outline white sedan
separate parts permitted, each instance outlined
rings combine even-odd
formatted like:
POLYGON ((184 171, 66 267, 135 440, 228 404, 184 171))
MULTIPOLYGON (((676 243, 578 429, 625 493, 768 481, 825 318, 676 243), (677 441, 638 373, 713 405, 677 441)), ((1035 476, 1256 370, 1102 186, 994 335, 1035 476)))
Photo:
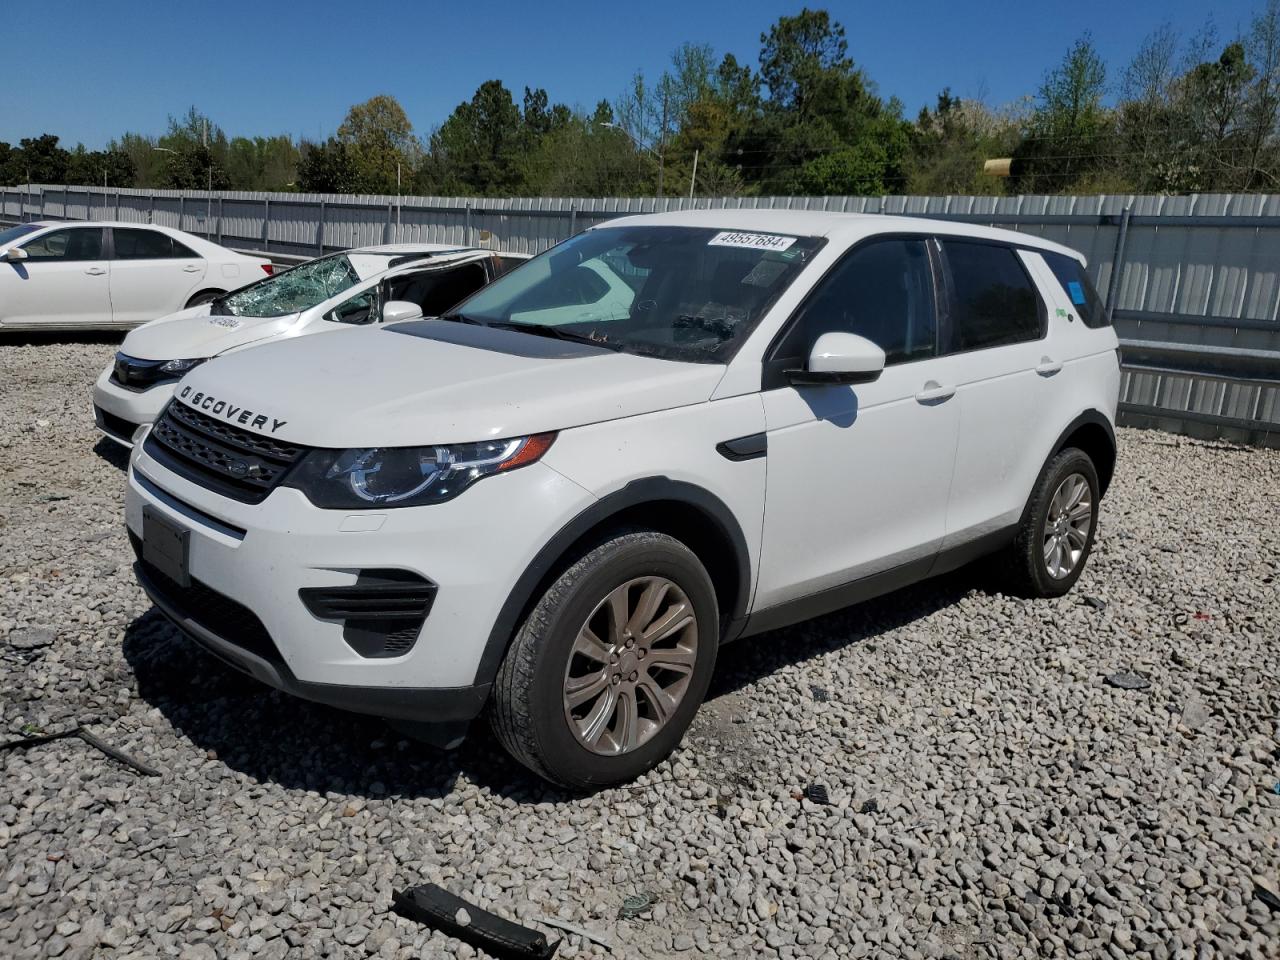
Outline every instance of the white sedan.
POLYGON ((155 320, 128 333, 113 361, 100 374, 92 395, 97 426, 108 437, 128 447, 139 425, 152 422, 169 400, 178 381, 190 369, 217 355, 278 339, 355 330, 371 324, 439 315, 511 268, 530 258, 526 255, 438 244, 389 244, 350 250, 312 260, 207 303, 155 320))
POLYGON ((272 264, 267 258, 240 254, 177 229, 144 224, 108 222, 33 222, 0 230, 0 329, 86 329, 136 326, 186 307, 207 302, 272 273, 272 264))

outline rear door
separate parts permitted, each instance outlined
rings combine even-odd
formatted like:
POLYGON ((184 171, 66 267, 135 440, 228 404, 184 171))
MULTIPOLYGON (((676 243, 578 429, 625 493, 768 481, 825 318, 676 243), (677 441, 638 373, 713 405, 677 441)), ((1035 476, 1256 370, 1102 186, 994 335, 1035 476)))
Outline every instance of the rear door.
POLYGON ((767 425, 767 482, 765 528, 755 607, 757 611, 804 599, 806 616, 842 606, 857 598, 846 593, 857 581, 880 574, 911 579, 926 574, 943 540, 959 420, 949 359, 937 356, 936 263, 925 236, 875 238, 856 247, 819 282, 765 362, 763 399, 767 425), (875 382, 854 386, 793 386, 785 381, 783 370, 803 367, 818 335, 841 330, 867 337, 886 350, 886 367, 875 382))
POLYGON ((112 227, 113 254, 111 276, 111 295, 115 323, 136 325, 182 309, 190 296, 200 288, 207 270, 208 262, 179 241, 156 229, 112 227))
POLYGON ((1062 364, 1050 354, 1047 309, 1030 274, 1024 252, 1010 245, 957 237, 940 237, 939 241, 948 293, 948 309, 941 333, 945 352, 955 365, 960 425, 955 467, 948 510, 946 548, 957 546, 989 534, 995 536, 1017 523, 1044 458, 1046 419, 1054 405, 1062 364))
POLYGON ((99 227, 68 227, 43 233, 21 245, 28 259, 0 264, 0 321, 6 325, 95 326, 110 324, 112 317, 109 282, 110 266, 104 255, 104 229, 99 227))

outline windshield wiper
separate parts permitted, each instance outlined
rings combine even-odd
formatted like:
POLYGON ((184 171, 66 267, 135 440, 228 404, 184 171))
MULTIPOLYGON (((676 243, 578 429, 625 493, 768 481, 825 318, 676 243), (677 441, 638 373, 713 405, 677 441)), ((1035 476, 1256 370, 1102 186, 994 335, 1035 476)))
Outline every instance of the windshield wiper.
POLYGON ((621 344, 598 338, 588 334, 580 333, 553 326, 538 324, 530 324, 508 321, 490 321, 486 326, 568 341, 588 344, 619 352, 624 348, 621 344))
POLYGON ((448 321, 485 326, 489 325, 478 318, 455 312, 439 316, 438 319, 448 321))

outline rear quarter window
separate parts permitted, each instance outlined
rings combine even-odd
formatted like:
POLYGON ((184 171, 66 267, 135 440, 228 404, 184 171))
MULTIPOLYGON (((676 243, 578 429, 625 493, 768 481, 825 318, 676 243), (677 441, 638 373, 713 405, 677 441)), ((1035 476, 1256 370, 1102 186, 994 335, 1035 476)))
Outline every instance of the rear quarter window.
POLYGON ((1102 300, 1082 264, 1074 258, 1058 253, 1042 252, 1042 256, 1085 325, 1095 329, 1111 325, 1111 319, 1102 300))

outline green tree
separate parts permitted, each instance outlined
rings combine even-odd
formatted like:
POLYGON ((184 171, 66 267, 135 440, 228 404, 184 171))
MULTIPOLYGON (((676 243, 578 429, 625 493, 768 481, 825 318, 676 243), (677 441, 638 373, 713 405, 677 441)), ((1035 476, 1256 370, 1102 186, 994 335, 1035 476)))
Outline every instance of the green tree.
POLYGON ((992 194, 1001 192, 1002 186, 999 180, 983 175, 983 162, 993 157, 1007 156, 1019 142, 1020 132, 1016 123, 1007 118, 994 115, 982 102, 954 97, 948 87, 939 94, 934 108, 923 107, 911 132, 911 145, 907 162, 908 188, 912 194, 934 195, 945 194, 992 194))
POLYGON ((1017 153, 1026 172, 1018 177, 1018 188, 1036 192, 1057 192, 1069 189, 1075 181, 1097 169, 1102 162, 1109 130, 1109 119, 1102 102, 1106 87, 1106 68, 1086 32, 1068 51, 1059 65, 1047 74, 1040 87, 1028 137, 1017 153))
POLYGON ((407 185, 420 158, 421 148, 408 118, 398 101, 388 95, 378 95, 362 103, 352 106, 337 131, 337 140, 345 145, 359 172, 360 189, 372 193, 393 194, 397 189, 397 181, 407 185))
POLYGON ((65 183, 75 185, 122 187, 132 187, 136 178, 132 162, 127 154, 116 150, 88 151, 81 143, 70 153, 65 183))
POLYGON ((803 9, 799 15, 782 17, 761 37, 760 78, 767 93, 758 120, 747 126, 736 145, 747 180, 758 180, 761 191, 779 193, 843 187, 845 192, 870 193, 900 191, 905 181, 904 164, 911 140, 897 101, 882 101, 861 70, 849 59, 844 27, 831 19, 827 11, 803 9))
POLYGON ((302 142, 300 149, 300 159, 297 166, 297 183, 299 190, 304 192, 341 194, 358 192, 361 188, 361 175, 355 159, 346 144, 333 137, 323 143, 302 142))
MULTIPOLYGON (((530 146, 521 112, 508 89, 498 79, 481 83, 470 101, 460 103, 430 139, 432 162, 427 168, 420 184, 434 192, 470 195, 514 195, 524 180, 519 153, 530 146)), ((536 125, 549 131, 551 127, 545 99, 532 92, 526 99, 536 125)))

